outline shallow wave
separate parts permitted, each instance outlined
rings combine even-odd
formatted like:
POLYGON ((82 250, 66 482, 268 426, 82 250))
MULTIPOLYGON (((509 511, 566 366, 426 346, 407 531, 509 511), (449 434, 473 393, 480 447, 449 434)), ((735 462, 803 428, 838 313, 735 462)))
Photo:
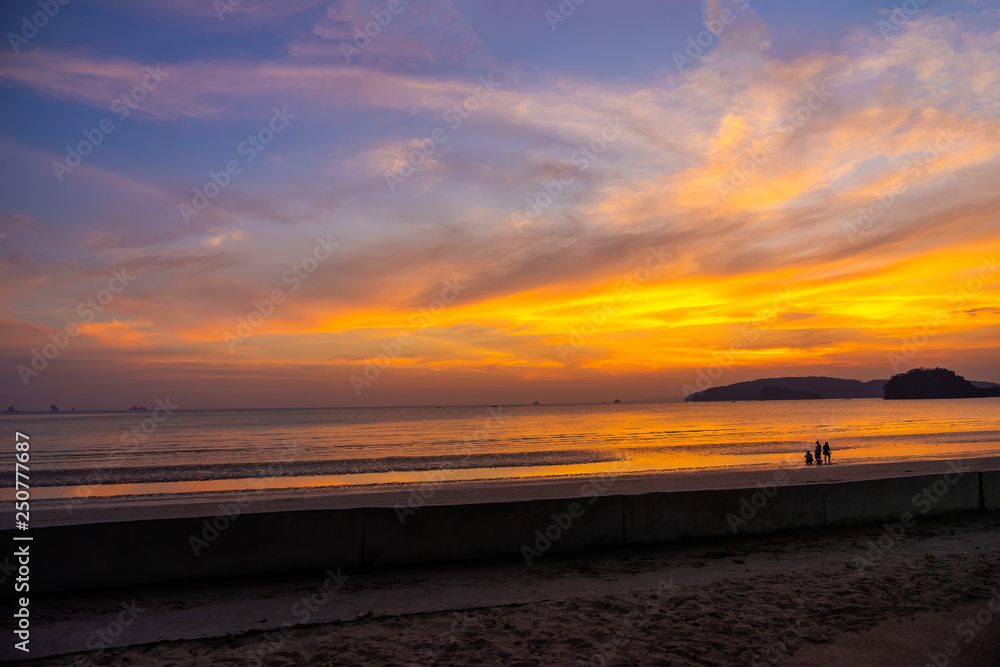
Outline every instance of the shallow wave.
POLYGON ((547 451, 479 454, 468 456, 391 457, 369 459, 282 461, 242 463, 159 466, 83 469, 35 470, 33 486, 70 486, 94 484, 116 484, 243 479, 270 477, 290 477, 476 468, 480 469, 611 462, 622 459, 621 453, 614 451, 576 450, 547 451))

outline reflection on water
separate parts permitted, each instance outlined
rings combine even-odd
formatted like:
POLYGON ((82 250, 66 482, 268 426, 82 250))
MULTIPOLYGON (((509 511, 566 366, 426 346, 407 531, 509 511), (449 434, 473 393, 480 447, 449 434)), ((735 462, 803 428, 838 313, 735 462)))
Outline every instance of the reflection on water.
POLYGON ((447 480, 517 478, 606 473, 625 464, 632 471, 798 465, 814 440, 830 441, 835 462, 853 462, 998 454, 1000 450, 1000 398, 932 401, 852 400, 611 405, 284 410, 183 411, 172 415, 139 441, 127 435, 147 417, 141 414, 11 416, 1 420, 32 437, 32 481, 34 497, 93 496, 359 485, 410 484, 427 482, 437 470, 445 470, 447 480), (45 489, 46 477, 59 487, 45 489))

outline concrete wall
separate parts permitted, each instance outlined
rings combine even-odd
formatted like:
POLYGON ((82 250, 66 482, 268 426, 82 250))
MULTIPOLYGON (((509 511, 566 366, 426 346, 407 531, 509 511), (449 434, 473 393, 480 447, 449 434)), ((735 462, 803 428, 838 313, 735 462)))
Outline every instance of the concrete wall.
POLYGON ((31 590, 65 590, 81 588, 119 586, 186 580, 194 578, 270 574, 298 570, 322 570, 333 565, 359 565, 361 561, 362 509, 245 514, 225 521, 216 517, 100 523, 31 529, 31 590))
POLYGON ((450 506, 426 506, 400 520, 395 510, 387 508, 364 509, 364 563, 376 565, 442 560, 469 559, 500 556, 522 556, 524 547, 540 553, 566 553, 622 544, 622 496, 611 496, 592 499, 587 498, 450 506))
MULTIPOLYGON (((400 517, 392 508, 292 511, 240 514, 236 519, 219 517, 112 522, 33 529, 31 546, 32 590, 65 590, 125 586, 203 578, 269 574, 299 570, 323 570, 329 567, 380 565, 494 557, 535 557, 607 547, 744 534, 766 534, 790 530, 897 520, 905 511, 917 516, 983 510, 1000 511, 1000 471, 849 482, 735 490, 705 490, 554 500, 424 507, 400 517)), ((0 540, 10 544, 11 531, 0 531, 0 540)))
POLYGON ((907 511, 915 516, 938 515, 980 509, 980 473, 968 473, 883 479, 823 485, 824 501, 826 509, 826 526, 850 525, 897 520, 907 511))
POLYGON ((984 508, 987 511, 1000 511, 1000 471, 991 471, 980 473, 981 479, 984 508))
POLYGON ((724 490, 649 494, 624 497, 625 542, 629 544, 643 544, 660 543, 690 538, 705 538, 741 534, 761 534, 804 528, 821 528, 824 524, 824 504, 821 486, 787 486, 774 488, 770 493, 765 489, 724 490))

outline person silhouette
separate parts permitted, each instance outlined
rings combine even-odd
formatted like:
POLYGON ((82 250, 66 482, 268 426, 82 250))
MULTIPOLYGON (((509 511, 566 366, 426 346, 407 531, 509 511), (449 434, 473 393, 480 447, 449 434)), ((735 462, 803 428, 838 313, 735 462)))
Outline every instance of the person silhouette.
POLYGON ((813 462, 813 455, 808 449, 805 453, 805 461, 807 465, 811 465, 813 462))
POLYGON ((822 450, 819 441, 816 441, 815 447, 814 454, 817 464, 822 464, 822 450))
POLYGON ((828 442, 825 442, 823 449, 823 458, 827 464, 831 463, 831 450, 828 442))

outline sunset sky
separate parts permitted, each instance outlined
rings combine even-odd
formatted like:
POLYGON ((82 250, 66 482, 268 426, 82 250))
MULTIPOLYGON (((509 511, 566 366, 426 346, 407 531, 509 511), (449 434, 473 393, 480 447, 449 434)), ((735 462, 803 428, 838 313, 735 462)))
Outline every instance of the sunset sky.
POLYGON ((682 399, 688 388, 777 375, 826 375, 870 380, 920 366, 946 366, 973 380, 1000 381, 1000 11, 986 0, 885 2, 587 0, 364 0, 69 2, 34 30, 38 3, 16 0, 2 5, 0 224, 0 409, 128 408, 168 396, 183 407, 357 406, 682 399))

